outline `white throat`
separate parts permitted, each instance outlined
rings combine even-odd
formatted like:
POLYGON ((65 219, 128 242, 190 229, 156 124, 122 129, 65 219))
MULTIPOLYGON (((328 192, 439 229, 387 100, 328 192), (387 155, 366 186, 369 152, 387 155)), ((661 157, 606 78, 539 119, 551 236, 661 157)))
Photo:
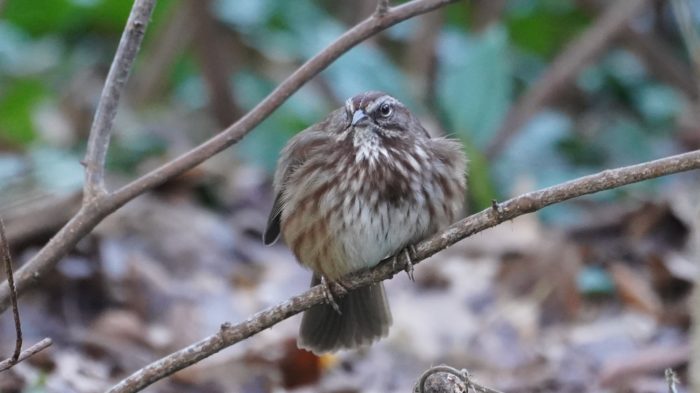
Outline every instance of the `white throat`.
POLYGON ((370 165, 375 164, 383 158, 388 160, 389 154, 385 147, 383 147, 379 136, 372 131, 364 128, 356 129, 353 138, 353 145, 355 149, 355 161, 357 162, 368 161, 370 165))

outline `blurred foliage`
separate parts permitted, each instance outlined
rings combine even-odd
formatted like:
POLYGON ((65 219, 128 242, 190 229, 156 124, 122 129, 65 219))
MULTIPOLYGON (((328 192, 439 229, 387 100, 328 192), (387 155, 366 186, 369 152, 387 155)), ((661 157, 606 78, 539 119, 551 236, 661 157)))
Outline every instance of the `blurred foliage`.
POLYGON ((35 137, 34 128, 32 122, 32 118, 33 110, 36 106, 46 94, 46 90, 41 81, 34 79, 18 79, 4 91, 4 93, 0 99, 0 126, 3 130, 3 137, 7 142, 21 144, 27 144, 33 141, 35 137))
POLYGON ((545 58, 551 58, 578 33, 590 23, 590 18, 575 5, 574 1, 568 0, 544 0, 542 1, 523 1, 515 2, 515 5, 507 16, 506 21, 510 35, 511 42, 519 48, 545 58))
MULTIPOLYGON (((471 158, 470 186, 471 210, 487 207, 493 199, 502 199, 514 193, 516 184, 525 179, 535 187, 546 186, 606 168, 652 159, 679 150, 674 138, 674 122, 683 107, 683 94, 653 77, 639 59, 621 47, 606 52, 580 75, 575 85, 576 97, 542 111, 527 123, 496 159, 490 162, 480 153, 493 139, 505 115, 519 94, 535 81, 552 60, 578 34, 591 25, 594 17, 572 0, 520 0, 508 2, 502 17, 478 33, 472 27, 478 3, 461 2, 448 8, 434 48, 424 48, 426 53, 436 53, 432 91, 418 91, 411 58, 407 57, 421 22, 415 19, 393 27, 384 34, 346 53, 310 84, 304 87, 229 153, 272 172, 281 146, 295 133, 316 122, 346 98, 364 90, 384 90, 400 98, 418 114, 432 113, 446 134, 462 139, 471 158)), ((92 111, 132 2, 120 0, 6 0, 0 14, 0 147, 5 151, 41 154, 59 149, 76 162, 82 156, 92 111)), ((207 3, 221 34, 216 37, 234 60, 223 65, 230 73, 227 83, 240 113, 252 108, 296 67, 331 42, 364 15, 353 15, 360 7, 329 1, 213 0, 207 3)), ((159 71, 166 84, 157 97, 135 105, 128 97, 121 107, 109 160, 109 169, 134 175, 143 161, 168 155, 176 133, 184 135, 192 146, 218 129, 203 121, 209 106, 209 89, 200 53, 189 44, 159 71), (177 126, 153 126, 160 123, 173 123, 177 126)), ((151 53, 161 44, 168 24, 180 7, 188 7, 191 3, 160 0, 143 47, 151 53)), ((546 219, 572 222, 579 216, 574 207, 566 205, 542 214, 546 219)), ((136 78, 147 65, 142 54, 133 73, 136 78)), ((617 198, 625 193, 615 192, 594 198, 617 198)), ((681 51, 680 42, 670 42, 674 50, 681 51)), ((639 189, 656 189, 648 184, 639 189)))

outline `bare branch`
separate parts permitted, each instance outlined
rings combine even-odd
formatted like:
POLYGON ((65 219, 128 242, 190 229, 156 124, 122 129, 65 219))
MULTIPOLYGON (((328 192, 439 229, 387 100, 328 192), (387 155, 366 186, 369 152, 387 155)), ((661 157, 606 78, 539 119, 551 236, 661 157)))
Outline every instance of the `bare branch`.
POLYGON ((466 369, 458 370, 452 367, 445 365, 438 365, 430 368, 424 372, 414 386, 414 393, 465 392, 466 393, 473 391, 480 393, 503 393, 498 391, 474 382, 466 369))
MULTIPOLYGON (((79 240, 93 229, 102 219, 142 193, 194 167, 224 149, 238 142, 283 103, 290 96, 302 86, 343 54, 356 45, 384 29, 410 18, 456 1, 457 0, 416 0, 391 8, 382 16, 373 15, 346 32, 335 41, 299 68, 254 108, 238 121, 212 138, 185 154, 144 175, 111 194, 106 194, 88 201, 74 217, 29 261, 14 274, 19 295, 32 283, 39 281, 79 240)), ((9 306, 9 289, 4 282, 0 287, 0 313, 9 306)))
POLYGON ((28 348, 20 353, 16 361, 10 358, 0 362, 0 372, 6 370, 30 357, 52 345, 52 340, 49 338, 44 338, 44 339, 33 345, 28 348))
POLYGON ((665 371, 665 379, 667 383, 668 387, 668 393, 677 393, 678 391, 676 385, 680 383, 678 378, 677 375, 673 369, 669 368, 668 367, 665 371))
POLYGON ((22 332, 17 299, 17 295, 14 283, 14 278, 12 264, 12 260, 10 252, 10 246, 6 234, 5 226, 1 217, 0 219, 0 248, 2 249, 1 256, 4 261, 5 267, 5 271, 10 291, 11 300, 16 337, 15 349, 11 358, 12 362, 16 363, 20 355, 22 344, 22 332))
POLYGON ((105 162, 112 129, 120 97, 129 75, 132 65, 140 46, 156 0, 135 0, 113 61, 110 67, 89 134, 85 163, 86 178, 84 188, 84 197, 86 201, 105 193, 104 178, 105 162))
POLYGON ((485 155, 490 158, 497 156, 520 127, 545 104, 551 99, 553 94, 560 90, 562 86, 569 82, 596 56, 604 49, 611 39, 623 30, 631 18, 637 15, 646 7, 650 0, 629 0, 611 3, 603 14, 582 34, 568 46, 566 50, 555 59, 550 67, 544 72, 527 92, 519 98, 514 106, 510 109, 496 135, 486 150, 485 155))
MULTIPOLYGON (((508 220, 572 198, 658 177, 694 169, 700 169, 700 150, 636 165, 608 170, 513 198, 470 216, 452 225, 440 233, 418 244, 411 262, 415 264, 467 237, 508 220)), ((295 296, 280 304, 257 313, 247 320, 236 325, 224 324, 217 333, 185 348, 171 354, 137 371, 108 391, 114 393, 135 392, 173 373, 212 355, 225 348, 243 340, 325 300, 321 286, 315 286, 302 294, 295 296)), ((394 264, 391 257, 373 269, 341 279, 348 290, 390 278, 404 270, 402 264, 394 264)))
POLYGON ((238 142, 283 103, 302 86, 343 54, 361 42, 381 31, 400 22, 456 1, 457 0, 415 0, 390 9, 382 16, 372 15, 346 32, 327 47, 305 63, 279 85, 262 101, 238 121, 196 148, 119 189, 113 195, 114 202, 120 206, 147 190, 194 167, 220 151, 238 142))

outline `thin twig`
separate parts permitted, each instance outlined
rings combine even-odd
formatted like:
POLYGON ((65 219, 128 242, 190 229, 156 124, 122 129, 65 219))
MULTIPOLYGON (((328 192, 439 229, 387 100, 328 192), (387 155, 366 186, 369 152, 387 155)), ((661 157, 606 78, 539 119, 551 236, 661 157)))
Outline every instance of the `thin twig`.
MULTIPOLYGON (((100 196, 89 201, 81 209, 46 245, 20 269, 15 274, 17 289, 20 295, 32 284, 40 281, 44 274, 51 270, 62 256, 75 246, 78 241, 88 233, 105 217, 144 192, 198 165, 215 154, 238 142, 283 103, 302 86, 343 54, 361 42, 381 31, 400 22, 456 1, 457 0, 414 0, 407 3, 391 8, 382 17, 374 14, 346 32, 299 68, 254 108, 238 121, 209 140, 188 152, 135 180, 113 193, 100 196)), ((3 283, 0 287, 0 313, 9 307, 9 293, 7 285, 3 283)))
POLYGON ((526 93, 519 97, 515 104, 507 113, 502 124, 484 154, 490 158, 496 157, 531 116, 550 100, 555 93, 560 91, 562 86, 572 81, 583 68, 610 43, 612 38, 622 31, 630 19, 640 13, 651 0, 628 0, 624 1, 611 2, 603 14, 560 54, 529 89, 526 93))
POLYGON ((674 370, 668 367, 665 371, 665 379, 667 383, 668 387, 668 393, 678 393, 678 391, 676 385, 680 383, 674 370))
MULTIPOLYGON (((536 211, 544 207, 580 196, 662 176, 700 168, 700 150, 635 165, 608 170, 513 198, 497 205, 499 214, 495 214, 492 206, 452 225, 440 233, 418 244, 412 259, 414 265, 455 243, 469 236, 519 216, 536 211)), ((245 321, 235 325, 224 324, 217 333, 141 368, 112 388, 109 393, 135 392, 173 373, 212 355, 225 348, 243 340, 325 300, 323 288, 319 285, 278 305, 259 312, 245 321)), ((403 271, 403 263, 392 264, 393 258, 389 258, 373 269, 341 279, 345 288, 349 290, 390 278, 403 271)))
POLYGON ((112 129, 120 97, 128 78, 134 60, 139 49, 156 0, 135 0, 124 30, 114 59, 110 67, 98 105, 89 135, 86 156, 84 161, 86 174, 84 189, 84 200, 89 200, 105 193, 104 178, 105 162, 112 129))
POLYGON ((10 291, 10 297, 12 306, 16 337, 15 348, 11 360, 16 363, 20 355, 23 340, 22 335, 21 322, 19 312, 16 289, 14 283, 14 279, 10 246, 6 234, 4 222, 0 216, 0 246, 2 250, 1 254, 5 265, 5 271, 10 291))
POLYGON ((238 142, 266 118, 302 86, 343 54, 358 44, 381 31, 400 22, 456 1, 457 0, 415 0, 399 6, 391 8, 382 17, 374 14, 347 31, 327 47, 305 63, 273 90, 269 95, 238 121, 204 143, 125 186, 115 192, 111 198, 116 205, 120 206, 149 189, 161 184, 168 179, 178 175, 194 167, 220 151, 238 142))
POLYGON ((387 13, 390 7, 389 2, 390 4, 390 0, 378 0, 376 9, 375 13, 380 16, 382 16, 387 13))
POLYGON ((49 338, 44 338, 44 339, 33 345, 28 348, 20 353, 17 360, 10 358, 0 362, 0 372, 6 370, 30 357, 52 345, 52 340, 49 338))
MULTIPOLYGON (((425 384, 430 376, 439 373, 445 373, 453 375, 460 379, 464 387, 464 391, 468 392, 471 390, 481 393, 501 393, 503 392, 484 386, 473 381, 470 374, 466 369, 458 370, 452 367, 445 365, 438 365, 430 368, 424 372, 414 386, 414 392, 419 393, 430 393, 425 387, 425 384)), ((451 387, 452 386, 445 386, 445 388, 451 387)))

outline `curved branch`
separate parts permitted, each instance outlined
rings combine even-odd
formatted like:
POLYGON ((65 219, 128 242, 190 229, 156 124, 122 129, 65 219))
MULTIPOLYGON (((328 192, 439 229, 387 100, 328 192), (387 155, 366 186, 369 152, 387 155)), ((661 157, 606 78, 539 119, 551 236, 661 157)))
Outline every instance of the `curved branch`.
POLYGON ((10 298, 12 307, 16 338, 14 351, 11 360, 16 363, 21 353, 23 338, 21 326, 21 322, 17 300, 17 295, 14 283, 13 263, 10 251, 10 245, 7 239, 5 227, 3 219, 0 216, 0 258, 3 259, 5 266, 5 272, 10 291, 10 298))
POLYGON ((117 190, 112 197, 114 203, 120 206, 147 190, 196 166, 215 154, 239 141, 266 118, 302 86, 346 52, 358 44, 379 32, 402 21, 427 12, 456 1, 457 0, 415 0, 399 6, 390 8, 380 15, 375 13, 346 32, 318 54, 310 59, 279 85, 262 101, 244 116, 232 125, 196 148, 117 190))
MULTIPOLYGON (((410 18, 456 1, 457 0, 414 0, 402 5, 390 8, 381 15, 374 14, 349 30, 299 68, 245 116, 229 127, 199 146, 179 157, 144 175, 113 193, 100 195, 87 201, 79 211, 31 260, 15 273, 16 287, 20 295, 33 283, 39 281, 41 277, 52 269, 61 257, 74 247, 77 242, 88 233, 104 218, 134 198, 152 188, 198 165, 213 155, 238 142, 256 126, 264 120, 290 96, 302 86, 343 54, 358 44, 382 30, 410 18)), ((0 312, 5 311, 9 304, 9 289, 6 281, 0 287, 0 312)))
MULTIPOLYGON (((608 170, 516 197, 499 204, 495 203, 492 207, 470 216, 452 225, 440 233, 418 244, 411 262, 415 264, 425 259, 465 238, 518 216, 537 211, 547 206, 581 196, 671 174, 700 168, 700 150, 636 165, 608 170)), ((321 286, 316 286, 299 295, 295 296, 280 304, 257 313, 245 321, 235 325, 223 324, 217 333, 165 357, 137 371, 109 390, 109 393, 135 392, 175 372, 195 363, 274 325, 325 300, 321 286)), ((390 258, 371 270, 351 276, 342 280, 345 288, 349 290, 387 279, 402 271, 402 264, 393 264, 390 258)))
POLYGON ((120 97, 129 75, 134 60, 138 52, 155 4, 157 0, 136 0, 134 3, 104 85, 89 135, 85 160, 84 161, 86 176, 84 187, 84 200, 88 201, 93 198, 105 194, 104 179, 105 162, 112 129, 120 97))
POLYGON ((8 369, 41 351, 47 348, 52 344, 52 340, 49 338, 45 338, 21 352, 16 359, 12 358, 7 359, 0 362, 0 372, 8 369))
POLYGON ((414 392, 419 393, 448 392, 465 392, 473 390, 479 393, 503 393, 494 389, 484 386, 473 381, 467 369, 458 370, 450 366, 444 365, 438 365, 430 368, 424 372, 414 386, 414 392), (426 384, 431 376, 433 380, 426 388, 426 384))

